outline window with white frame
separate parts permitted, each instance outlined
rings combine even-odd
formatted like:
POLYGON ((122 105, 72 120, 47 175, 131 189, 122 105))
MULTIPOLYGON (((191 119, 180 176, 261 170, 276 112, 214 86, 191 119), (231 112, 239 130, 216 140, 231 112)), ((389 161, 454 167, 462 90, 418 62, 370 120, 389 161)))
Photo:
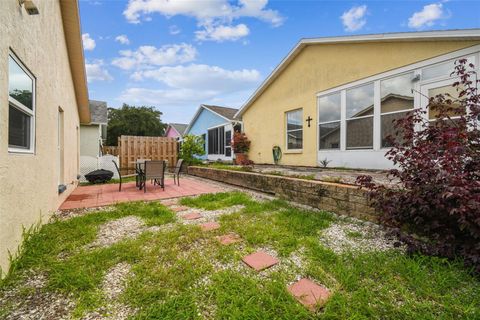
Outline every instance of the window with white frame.
POLYGON ((318 102, 319 108, 319 117, 318 121, 319 125, 319 150, 334 149, 340 149, 341 110, 341 96, 340 91, 326 96, 320 97, 318 102))
MULTIPOLYGON (((444 62, 438 63, 434 65, 426 67, 422 69, 422 81, 439 78, 451 77, 455 75, 451 73, 455 72, 454 71, 454 62, 456 60, 451 60, 444 62)), ((467 65, 471 63, 474 64, 475 60, 475 56, 468 56, 464 57, 467 61, 467 65)))
POLYGON ((231 130, 227 130, 226 132, 225 130, 225 156, 227 157, 231 157, 232 153, 231 146, 232 135, 232 131, 231 130))
POLYGON ((402 118, 410 111, 414 108, 413 80, 415 76, 414 72, 409 72, 404 74, 389 78, 381 81, 380 83, 381 127, 381 147, 390 147, 391 145, 387 137, 395 135, 394 120, 402 118))
POLYGON ((374 103, 374 83, 369 83, 361 86, 346 90, 346 149, 369 149, 373 148, 373 125, 374 103))
POLYGON ((8 137, 8 149, 12 152, 34 152, 35 100, 35 78, 31 74, 13 54, 9 54, 9 61, 8 85, 9 95, 9 114, 8 137))
POLYGON ((208 130, 208 154, 211 155, 223 155, 225 151, 225 129, 222 125, 222 127, 219 127, 208 130))
MULTIPOLYGON (((480 52, 473 51, 456 56, 449 55, 443 61, 434 57, 435 62, 423 61, 414 65, 400 68, 367 78, 318 95, 319 151, 335 149, 336 145, 327 140, 335 133, 338 137, 340 150, 370 149, 382 147, 386 148, 390 147, 386 137, 390 135, 395 135, 393 120, 403 117, 407 112, 424 106, 423 100, 441 93, 448 93, 454 98, 458 97, 458 92, 451 86, 455 79, 455 75, 450 74, 454 71, 454 62, 465 57, 468 64, 476 65, 476 70, 480 70, 480 52), (333 108, 334 104, 338 104, 340 112, 333 108)), ((428 110, 426 117, 432 122, 439 116, 434 110, 428 110)), ((452 113, 448 115, 454 118, 459 115, 452 113)), ((467 66, 468 71, 473 70, 467 66)))
POLYGON ((298 109, 292 111, 286 112, 286 138, 287 150, 299 150, 303 148, 303 109, 298 109))

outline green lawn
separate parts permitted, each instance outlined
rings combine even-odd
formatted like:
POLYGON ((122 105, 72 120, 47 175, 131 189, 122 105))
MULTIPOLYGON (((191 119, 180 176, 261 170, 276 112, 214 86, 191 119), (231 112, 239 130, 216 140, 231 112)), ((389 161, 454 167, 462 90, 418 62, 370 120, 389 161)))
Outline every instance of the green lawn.
MULTIPOLYGON (((243 193, 231 192, 182 199, 180 204, 212 212, 235 206, 238 210, 217 216, 221 227, 215 231, 203 232, 196 224, 183 224, 178 215, 158 202, 118 204, 113 210, 96 212, 64 221, 55 221, 42 227, 28 237, 22 254, 13 264, 12 272, 0 284, 0 318, 9 314, 16 307, 14 302, 35 294, 25 279, 33 274, 44 274, 48 280, 40 293, 51 292, 68 295, 74 304, 70 312, 72 317, 79 318, 95 310, 107 310, 109 301, 102 289, 103 278, 111 268, 123 262, 131 266, 125 287, 115 302, 134 310, 129 317, 133 319, 417 319, 480 319, 480 281, 458 262, 423 256, 408 256, 396 249, 381 251, 344 251, 338 254, 320 240, 323 231, 344 220, 327 213, 299 209, 279 200, 258 201, 243 193), (285 288, 299 276, 307 277, 327 287, 333 294, 323 309, 315 313, 310 312, 289 295, 285 288), (126 239, 106 247, 88 247, 96 238, 99 227, 110 221, 134 215, 145 223, 145 231, 135 238, 126 239), (258 273, 246 267, 241 260, 243 256, 259 249, 275 252, 280 261, 279 265, 258 273), (227 246, 220 245, 215 237, 232 231, 242 238, 241 242, 227 246)), ((359 231, 348 231, 347 238, 356 240, 364 236, 359 231)))

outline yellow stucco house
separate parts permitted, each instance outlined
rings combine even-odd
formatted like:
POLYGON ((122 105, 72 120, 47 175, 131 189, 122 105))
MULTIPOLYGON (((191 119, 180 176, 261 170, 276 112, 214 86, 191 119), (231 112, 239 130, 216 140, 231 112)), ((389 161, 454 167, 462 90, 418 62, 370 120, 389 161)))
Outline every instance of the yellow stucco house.
POLYGON ((26 1, 10 0, 2 0, 0 14, 0 268, 4 274, 9 268, 9 252, 14 256, 22 240, 23 227, 28 228, 40 221, 45 222, 77 185, 79 168, 79 131, 80 123, 90 123, 89 104, 80 27, 78 4, 76 0, 26 1))
POLYGON ((451 84, 454 79, 450 76, 456 59, 464 57, 479 67, 480 63, 480 29, 380 34, 308 39, 301 40, 242 107, 236 115, 242 117, 245 132, 252 141, 249 157, 256 163, 273 163, 272 147, 279 146, 283 153, 280 165, 318 166, 322 160, 327 159, 332 167, 383 169, 392 167, 392 163, 383 156, 389 148, 385 137, 392 133, 392 120, 415 108, 425 108, 429 96, 452 91, 451 84))

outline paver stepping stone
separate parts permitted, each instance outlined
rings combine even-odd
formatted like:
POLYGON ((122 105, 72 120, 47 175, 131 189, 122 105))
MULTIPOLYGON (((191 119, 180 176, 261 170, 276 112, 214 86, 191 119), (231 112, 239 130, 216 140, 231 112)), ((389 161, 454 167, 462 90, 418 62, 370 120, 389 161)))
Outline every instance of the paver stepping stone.
POLYGON ((216 222, 207 222, 200 225, 202 231, 209 231, 214 230, 220 228, 220 224, 216 222))
POLYGON ((310 310, 314 311, 318 308, 322 307, 326 302, 331 294, 329 290, 326 288, 317 284, 310 280, 305 278, 303 278, 288 287, 288 291, 302 304, 310 310))
POLYGON ((179 212, 188 210, 191 208, 184 206, 178 206, 180 207, 172 208, 170 209, 173 210, 175 212, 179 212))
POLYGON ((260 271, 268 268, 278 263, 278 260, 274 257, 262 251, 257 252, 246 256, 241 260, 249 266, 257 271, 260 271))
POLYGON ((194 220, 198 219, 202 217, 199 213, 195 212, 187 214, 186 214, 182 216, 183 219, 188 220, 194 220))
POLYGON ((169 206, 178 205, 178 200, 176 199, 171 199, 163 201, 161 203, 166 206, 169 206))
POLYGON ((218 236, 217 239, 222 245, 228 245, 241 241, 241 237, 236 234, 232 233, 231 234, 221 235, 223 236, 218 236))

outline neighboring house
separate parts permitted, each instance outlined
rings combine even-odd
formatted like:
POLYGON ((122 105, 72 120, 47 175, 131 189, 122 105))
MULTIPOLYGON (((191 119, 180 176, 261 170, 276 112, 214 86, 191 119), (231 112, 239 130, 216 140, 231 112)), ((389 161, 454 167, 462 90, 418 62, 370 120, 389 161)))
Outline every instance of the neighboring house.
POLYGON ((80 127, 80 156, 86 156, 97 157, 102 155, 102 148, 106 139, 106 135, 108 119, 108 112, 107 103, 103 101, 90 100, 89 105, 91 116, 91 120, 89 124, 82 124, 80 127))
POLYGON ((203 137, 205 143, 204 147, 206 154, 201 159, 213 161, 219 160, 226 161, 231 161, 234 157, 231 147, 231 141, 233 137, 233 132, 237 131, 241 131, 241 121, 235 115, 238 109, 209 105, 201 105, 198 109, 185 131, 185 135, 190 134, 203 137))
MULTIPOLYGON (((281 147, 283 154, 280 164, 288 165, 317 166, 322 159, 330 160, 330 166, 337 167, 384 169, 394 167, 384 156, 389 146, 385 137, 393 133, 392 120, 400 117, 415 107, 426 108, 428 98, 439 93, 457 94, 451 85, 455 79, 450 76, 456 59, 464 57, 478 67, 480 63, 480 29, 440 31, 362 35, 327 38, 302 39, 235 115, 242 117, 243 129, 252 141, 249 157, 256 163, 273 163, 272 147, 276 145, 281 147)), ((434 119, 434 115, 430 113, 428 119, 434 119)))
POLYGON ((188 126, 188 124, 170 123, 168 125, 164 136, 167 137, 177 138, 179 141, 183 137, 184 133, 188 126))
POLYGON ((32 15, 16 0, 2 0, 0 14, 0 214, 0 265, 3 276, 9 267, 9 253, 15 255, 22 241, 24 228, 28 229, 40 222, 46 222, 78 184, 79 158, 80 123, 90 123, 90 117, 87 86, 80 26, 80 21, 77 1, 67 0, 35 1, 39 14, 32 15))

